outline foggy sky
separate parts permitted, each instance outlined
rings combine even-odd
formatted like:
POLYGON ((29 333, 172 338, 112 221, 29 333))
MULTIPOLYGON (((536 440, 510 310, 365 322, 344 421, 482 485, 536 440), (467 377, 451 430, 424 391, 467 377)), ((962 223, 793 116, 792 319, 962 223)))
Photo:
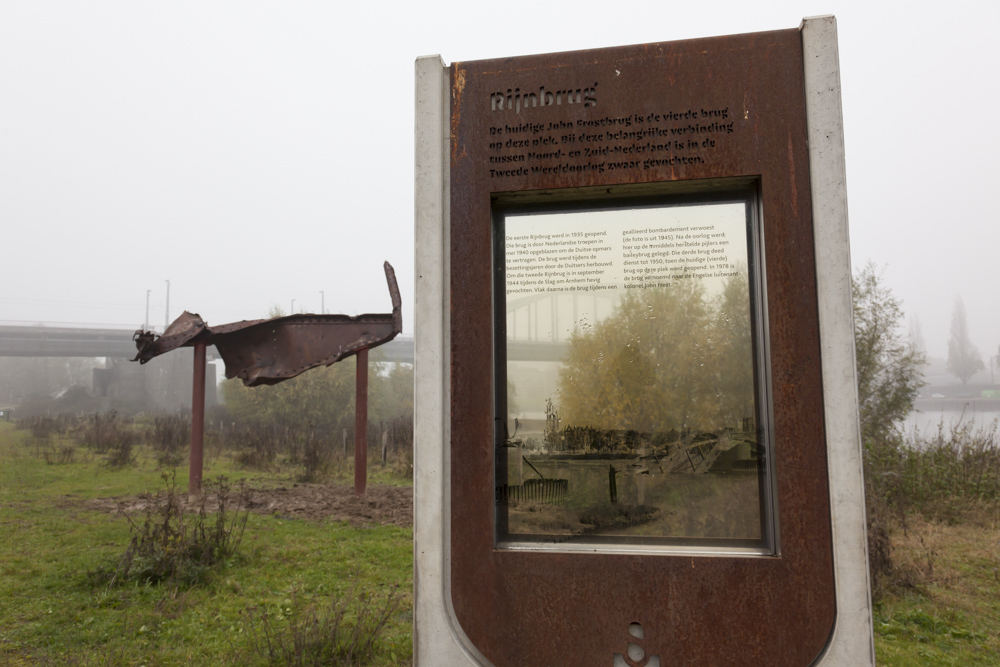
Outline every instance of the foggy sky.
POLYGON ((908 314, 918 316, 929 354, 945 357, 953 299, 963 296, 974 341, 984 355, 996 354, 1000 336, 1000 299, 997 294, 1000 224, 992 199, 1000 137, 995 115, 998 87, 1000 3, 729 2, 641 3, 556 2, 532 5, 453 3, 205 2, 3 2, 0 12, 0 323, 91 323, 132 328, 142 325, 150 289, 150 323, 163 327, 166 279, 171 281, 170 320, 183 309, 198 312, 212 324, 266 316, 271 307, 319 312, 322 289, 329 313, 389 312, 391 307, 380 264, 387 259, 395 266, 403 297, 405 333, 413 332, 413 62, 420 55, 439 53, 448 62, 797 27, 803 16, 834 13, 839 26, 853 265, 875 260, 908 314))

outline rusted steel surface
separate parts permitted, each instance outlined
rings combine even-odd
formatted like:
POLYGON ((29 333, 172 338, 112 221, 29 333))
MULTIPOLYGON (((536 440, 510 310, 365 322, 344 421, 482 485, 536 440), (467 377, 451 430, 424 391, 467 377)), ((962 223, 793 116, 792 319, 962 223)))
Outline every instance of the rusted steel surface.
POLYGON ((361 349, 356 356, 356 395, 355 428, 355 494, 361 496, 366 495, 367 467, 367 458, 368 386, 368 349, 361 349))
POLYGON ((402 330, 401 299, 392 266, 386 261, 384 268, 393 307, 392 314, 365 314, 354 317, 344 315, 300 314, 262 320, 244 321, 211 327, 197 314, 185 312, 172 323, 160 337, 151 332, 137 331, 134 338, 138 351, 135 359, 142 363, 179 347, 203 343, 216 346, 225 363, 227 380, 239 376, 246 386, 271 385, 289 379, 317 366, 328 366, 363 350, 379 346, 395 338, 402 330))
MULTIPOLYGON (((797 29, 756 34, 457 64, 451 66, 451 599, 456 617, 471 642, 495 665, 611 665, 613 652, 624 653, 629 623, 642 623, 645 654, 659 656, 660 664, 713 665, 811 664, 826 643, 836 617, 829 508, 800 36, 797 29), (768 557, 540 553, 496 548, 494 526, 493 334, 492 253, 490 196, 496 193, 735 177, 755 176, 759 183, 766 255, 767 314, 769 325, 780 554, 768 557), (716 147, 688 151, 692 159, 613 170, 607 166, 628 156, 564 159, 565 164, 605 164, 605 169, 533 171, 528 163, 496 164, 491 128, 568 121, 575 132, 601 133, 601 126, 580 127, 577 121, 728 109, 734 132, 719 133, 716 147), (596 87, 596 104, 492 112, 489 99, 498 91, 538 91, 569 87, 596 87)), ((649 135, 616 141, 618 146, 638 148, 652 140, 649 135)), ((517 141, 559 133, 547 131, 506 134, 517 141)), ((636 131, 648 126, 634 121, 632 128, 609 128, 636 131)))
POLYGON ((191 436, 190 460, 189 469, 189 496, 200 496, 203 470, 203 446, 205 405, 206 353, 207 345, 203 342, 198 342, 194 346, 191 436))

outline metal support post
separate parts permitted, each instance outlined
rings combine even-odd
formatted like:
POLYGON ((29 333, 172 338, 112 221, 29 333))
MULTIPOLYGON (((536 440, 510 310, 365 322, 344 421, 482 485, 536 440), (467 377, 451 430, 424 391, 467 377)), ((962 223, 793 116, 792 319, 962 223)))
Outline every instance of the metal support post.
POLYGON ((355 459, 354 463, 355 477, 355 495, 362 496, 366 495, 367 467, 367 406, 368 370, 368 348, 363 348, 356 353, 356 413, 355 436, 355 459))
POLYGON ((197 342, 194 346, 194 357, 192 401, 191 443, 189 469, 189 498, 194 499, 200 496, 203 466, 203 446, 205 399, 206 362, 206 350, 207 346, 205 342, 197 342))

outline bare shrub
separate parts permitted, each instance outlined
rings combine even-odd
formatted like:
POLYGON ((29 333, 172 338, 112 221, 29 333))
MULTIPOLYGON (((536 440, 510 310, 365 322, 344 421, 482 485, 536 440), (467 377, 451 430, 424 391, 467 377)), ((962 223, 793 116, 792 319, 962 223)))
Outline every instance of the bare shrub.
POLYGON ((249 424, 233 424, 227 428, 221 429, 213 437, 219 448, 234 452, 234 462, 241 467, 259 470, 273 470, 279 452, 289 450, 289 429, 260 423, 249 424))
POLYGON ((1000 442, 997 419, 987 426, 978 427, 963 414, 958 420, 947 426, 942 422, 931 436, 918 433, 888 438, 875 445, 866 442, 865 457, 865 473, 869 555, 873 595, 876 599, 890 587, 917 588, 934 578, 935 551, 931 548, 919 562, 902 562, 890 550, 890 528, 897 527, 903 535, 892 539, 911 540, 913 524, 926 527, 928 521, 951 525, 981 523, 989 526, 1000 509, 1000 442))
POLYGON ((391 464, 393 471, 403 477, 411 477, 413 473, 413 417, 411 413, 383 422, 380 426, 387 436, 384 462, 391 464))
POLYGON ((80 443, 98 453, 105 455, 105 463, 111 467, 119 468, 129 465, 135 461, 135 455, 133 449, 138 440, 138 435, 130 420, 122 419, 116 411, 111 410, 106 412, 93 414, 83 427, 76 433, 80 443))
POLYGON ((296 478, 302 482, 315 482, 330 475, 333 462, 333 441, 311 429, 303 438, 302 454, 301 461, 304 471, 296 478))
POLYGON ((180 415, 166 415, 155 417, 152 425, 147 430, 146 439, 155 451, 174 452, 184 448, 189 442, 191 430, 191 418, 180 415))
POLYGON ((873 468, 870 475, 881 481, 882 495, 892 505, 904 528, 907 511, 916 511, 930 518, 945 521, 959 521, 964 507, 981 503, 1000 504, 1000 442, 997 419, 985 426, 978 427, 963 413, 958 420, 946 427, 941 421, 935 434, 927 436, 914 432, 888 456, 884 456, 873 468))
POLYGON ((51 417, 35 416, 18 422, 18 427, 30 430, 32 437, 37 441, 47 441, 62 431, 59 419, 51 417))
POLYGON ((336 665, 341 666, 356 666, 370 664, 378 645, 379 638, 392 616, 400 607, 403 597, 395 590, 382 595, 359 589, 356 574, 343 597, 331 599, 323 605, 312 605, 293 615, 288 623, 279 623, 265 610, 256 607, 247 609, 245 627, 251 653, 272 663, 299 667, 336 665))
POLYGON ((36 448, 36 455, 42 456, 44 451, 50 448, 53 440, 57 440, 71 430, 76 420, 68 415, 58 415, 54 416, 34 416, 18 420, 14 426, 19 430, 28 430, 30 434, 29 442, 36 448))
POLYGON ((110 587, 128 582, 152 584, 171 582, 177 585, 190 585, 202 579, 211 568, 235 555, 239 549, 248 517, 248 492, 241 482, 235 491, 224 476, 206 483, 197 512, 186 514, 182 498, 176 490, 176 473, 162 473, 166 488, 153 496, 145 495, 146 505, 141 520, 136 520, 119 503, 119 512, 127 519, 133 535, 124 554, 115 562, 90 574, 93 583, 110 587), (208 498, 214 498, 215 509, 209 512, 207 504, 208 498))
POLYGON ((63 445, 58 447, 50 446, 43 450, 42 455, 47 464, 64 464, 73 463, 75 456, 75 447, 72 445, 63 445))
POLYGON ((110 447, 107 452, 105 458, 106 465, 112 468, 122 468, 130 465, 135 462, 136 456, 134 450, 134 439, 122 439, 110 447))
POLYGON ((868 485, 866 485, 866 509, 868 553, 872 595, 875 600, 879 600, 891 583, 894 572, 894 565, 892 557, 890 534, 890 512, 883 499, 873 493, 868 485))
POLYGON ((145 439, 157 454, 158 464, 162 467, 172 467, 180 464, 183 458, 183 453, 190 441, 191 427, 190 418, 179 415, 165 415, 154 418, 153 424, 146 429, 145 439))

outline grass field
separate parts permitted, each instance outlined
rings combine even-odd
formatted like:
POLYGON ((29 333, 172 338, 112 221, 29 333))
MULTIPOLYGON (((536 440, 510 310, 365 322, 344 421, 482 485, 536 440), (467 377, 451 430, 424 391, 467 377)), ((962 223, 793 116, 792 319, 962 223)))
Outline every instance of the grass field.
MULTIPOLYGON (((69 440, 47 443, 48 461, 31 432, 0 421, 0 665, 231 665, 314 664, 304 660, 270 659, 263 647, 267 639, 312 641, 304 623, 333 604, 372 601, 376 606, 394 594, 400 596, 370 659, 353 664, 384 666, 412 663, 412 528, 406 519, 387 525, 358 511, 347 522, 287 504, 249 514, 239 553, 192 585, 98 585, 91 573, 118 562, 131 538, 130 526, 108 497, 134 502, 140 493, 164 491, 163 471, 153 450, 140 445, 136 463, 116 469, 85 447, 76 446, 69 463, 51 455, 69 440)), ((876 654, 880 665, 1000 665, 1000 512, 994 506, 964 501, 930 521, 915 513, 894 524, 892 542, 894 570, 875 614, 876 654)), ((330 484, 297 485, 295 469, 250 472, 235 467, 228 453, 216 452, 206 458, 205 480, 224 474, 232 480, 245 479, 265 500, 278 498, 279 492, 325 501, 330 484)), ((391 485, 409 485, 408 475, 372 466, 369 506, 391 485)), ((332 482, 349 482, 350 468, 342 464, 332 482)), ((178 487, 186 486, 186 466, 177 468, 178 487)), ((345 617, 347 627, 353 625, 357 606, 351 606, 345 617)))
POLYGON ((961 522, 929 522, 918 516, 908 517, 906 529, 897 525, 892 536, 894 565, 893 584, 883 600, 876 605, 874 624, 877 660, 880 665, 898 666, 919 665, 1000 665, 1000 517, 995 509, 977 508, 966 512, 961 522))
MULTIPOLYGON (((70 463, 47 463, 32 444, 29 433, 0 423, 0 665, 239 665, 272 664, 258 647, 266 637, 291 637, 297 622, 340 601, 353 603, 371 598, 375 607, 389 595, 401 595, 400 606, 391 614, 368 665, 395 665, 411 663, 412 607, 412 528, 397 525, 291 518, 280 513, 249 515, 239 553, 191 586, 133 584, 110 587, 94 584, 90 573, 121 558, 130 540, 130 527, 119 512, 97 508, 92 499, 112 497, 134 498, 137 494, 165 489, 155 458, 141 446, 136 464, 115 470, 79 446, 70 463)), ((225 455, 206 460, 205 480, 220 475, 246 480, 253 486, 292 486, 291 475, 252 473, 234 469, 225 455)), ((357 613, 352 605, 344 620, 349 627, 357 613)), ((186 468, 180 467, 177 476, 186 487, 186 468)))

